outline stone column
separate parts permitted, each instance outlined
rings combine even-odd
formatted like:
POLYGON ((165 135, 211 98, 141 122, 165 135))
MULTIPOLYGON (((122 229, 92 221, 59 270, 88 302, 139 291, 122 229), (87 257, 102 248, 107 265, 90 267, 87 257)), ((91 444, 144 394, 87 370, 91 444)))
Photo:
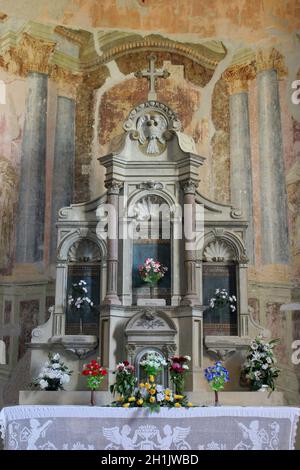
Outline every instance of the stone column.
POLYGON ((287 211, 287 201, 283 155, 281 120, 278 81, 278 72, 281 73, 283 68, 280 54, 273 48, 271 51, 260 51, 257 56, 258 107, 259 119, 259 138, 260 172, 261 217, 262 237, 262 261, 263 265, 272 264, 287 264, 289 260, 288 222, 287 211))
POLYGON ((240 209, 248 221, 248 225, 245 242, 250 263, 254 264, 255 253, 254 240, 253 213, 253 193, 252 176, 251 153, 250 135, 248 101, 248 80, 253 79, 255 75, 253 67, 249 65, 236 65, 226 70, 222 77, 229 83, 230 105, 230 173, 231 195, 231 202, 234 207, 240 209))
POLYGON ((196 211, 196 203, 195 198, 196 186, 196 182, 187 179, 182 186, 184 194, 184 251, 185 279, 186 277, 185 288, 185 294, 181 302, 182 305, 192 305, 199 304, 199 299, 197 295, 196 276, 196 236, 195 231, 196 223, 195 219, 196 211), (189 238, 187 231, 187 224, 189 224, 194 234, 194 239, 189 238))
POLYGON ((118 226, 119 192, 122 186, 121 182, 114 180, 109 182, 106 186, 108 188, 107 197, 107 204, 111 205, 113 209, 109 214, 109 222, 108 220, 109 228, 107 242, 107 290, 104 302, 105 304, 114 305, 120 305, 121 303, 118 296, 118 267, 119 263, 118 258, 118 251, 119 239, 118 226))
POLYGON ((57 229, 56 225, 59 209, 63 207, 68 206, 72 203, 73 195, 74 164, 75 146, 75 100, 71 98, 63 96, 57 96, 57 111, 56 120, 55 139, 54 160, 52 186, 51 228, 51 244, 50 259, 52 263, 56 261, 57 229))
POLYGON ((55 44, 36 39, 24 33, 16 54, 22 62, 22 70, 27 75, 28 91, 26 103, 24 128, 22 144, 21 172, 20 179, 17 230, 17 238, 16 259, 17 263, 34 263, 43 261, 44 245, 45 186, 46 135, 47 112, 48 60, 54 49, 55 44))

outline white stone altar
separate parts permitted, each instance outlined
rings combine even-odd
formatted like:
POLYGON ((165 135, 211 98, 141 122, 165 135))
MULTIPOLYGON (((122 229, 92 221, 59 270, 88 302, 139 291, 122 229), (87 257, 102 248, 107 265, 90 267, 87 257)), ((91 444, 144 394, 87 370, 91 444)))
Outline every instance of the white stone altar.
MULTIPOLYGON (((123 125, 123 134, 113 139, 108 154, 99 158, 99 163, 105 167, 107 192, 95 200, 62 208, 59 212, 57 226, 58 230, 55 304, 48 323, 33 329, 31 343, 31 375, 37 375, 50 350, 58 350, 74 372, 67 390, 83 390, 85 386, 79 372, 85 359, 100 356, 102 363, 110 372, 101 389, 105 394, 114 378, 112 374, 117 362, 127 359, 135 365, 139 377, 139 362, 149 350, 155 350, 165 358, 174 352, 191 356, 190 371, 186 381, 186 389, 194 395, 197 403, 201 403, 201 392, 209 391, 202 370, 217 358, 225 360, 231 376, 227 391, 241 390, 239 383, 240 369, 244 353, 251 339, 259 333, 267 336, 268 332, 255 322, 248 307, 246 234, 248 222, 238 208, 210 201, 201 195, 201 168, 206 159, 197 154, 193 139, 184 133, 180 121, 168 106, 153 99, 135 106, 123 125), (81 278, 87 279, 97 301, 97 318, 86 321, 85 334, 79 336, 74 318, 68 310, 67 299, 71 283, 81 278), (154 298, 150 297, 150 289, 137 277, 137 265, 148 256, 155 256, 168 266, 168 276, 154 288, 154 298), (208 301, 217 287, 227 287, 237 298, 237 313, 226 312, 219 316, 208 310, 208 301)), ((167 372, 161 378, 163 385, 168 385, 169 379, 167 372)))
POLYGON ((0 414, 1 429, 5 450, 294 450, 295 441, 300 409, 291 407, 208 407, 185 409, 161 409, 159 413, 151 413, 144 409, 131 409, 76 406, 18 406, 4 408, 0 414))

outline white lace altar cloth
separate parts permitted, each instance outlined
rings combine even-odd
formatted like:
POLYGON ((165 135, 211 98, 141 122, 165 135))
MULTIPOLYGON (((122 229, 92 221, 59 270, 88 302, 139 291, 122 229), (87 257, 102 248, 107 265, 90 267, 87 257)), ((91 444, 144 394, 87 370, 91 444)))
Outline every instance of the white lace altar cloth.
POLYGON ((102 407, 74 406, 42 406, 28 405, 3 408, 0 414, 1 431, 5 450, 233 450, 292 450, 294 446, 300 408, 286 407, 200 407, 188 409, 161 409, 159 413, 151 413, 145 409, 129 409, 102 407))

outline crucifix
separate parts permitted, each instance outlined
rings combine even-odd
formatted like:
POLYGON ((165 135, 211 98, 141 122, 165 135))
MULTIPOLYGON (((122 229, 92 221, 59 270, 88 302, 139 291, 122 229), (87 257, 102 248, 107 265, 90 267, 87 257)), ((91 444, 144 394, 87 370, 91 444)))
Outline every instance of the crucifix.
POLYGON ((151 54, 148 58, 150 63, 149 64, 149 69, 136 72, 135 75, 138 78, 147 78, 149 82, 149 85, 148 100, 156 100, 157 98, 155 88, 155 81, 157 77, 167 78, 171 74, 165 69, 166 70, 160 69, 156 69, 155 66, 156 56, 152 55, 151 54))

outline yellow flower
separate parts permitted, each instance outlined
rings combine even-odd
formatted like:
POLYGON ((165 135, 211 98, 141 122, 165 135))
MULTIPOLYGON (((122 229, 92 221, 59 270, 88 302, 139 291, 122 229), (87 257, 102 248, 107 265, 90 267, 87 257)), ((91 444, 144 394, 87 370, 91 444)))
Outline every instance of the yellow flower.
POLYGON ((130 406, 130 403, 124 403, 122 406, 122 407, 127 408, 130 406))
POLYGON ((151 386, 148 382, 147 382, 145 383, 145 387, 148 391, 151 386))
POLYGON ((139 386, 140 388, 144 388, 145 386, 145 384, 144 383, 140 383, 139 386))
POLYGON ((192 402, 188 402, 187 405, 189 407, 193 407, 193 403, 192 402))
POLYGON ((150 389, 149 391, 150 395, 154 395, 156 392, 156 390, 154 389, 150 389))
POLYGON ((166 401, 170 401, 170 396, 168 395, 166 395, 165 398, 166 401))
POLYGON ((171 390, 167 389, 164 391, 165 395, 170 395, 171 394, 171 390))
POLYGON ((133 396, 132 396, 128 398, 128 402, 133 402, 137 399, 133 396))
POLYGON ((156 401, 155 397, 151 396, 149 400, 151 402, 149 403, 154 403, 156 401))
POLYGON ((184 397, 185 396, 181 395, 174 394, 174 398, 177 400, 180 400, 184 398, 184 397))
POLYGON ((181 408, 181 404, 177 402, 175 403, 175 407, 179 408, 180 406, 181 408))
POLYGON ((155 381, 155 377, 152 375, 149 376, 149 381, 152 382, 154 382, 155 381))
POLYGON ((118 402, 122 402, 123 401, 123 397, 121 396, 120 396, 115 400, 118 402))
POLYGON ((137 402, 137 406, 138 404, 139 406, 143 404, 143 399, 139 399, 137 402))

